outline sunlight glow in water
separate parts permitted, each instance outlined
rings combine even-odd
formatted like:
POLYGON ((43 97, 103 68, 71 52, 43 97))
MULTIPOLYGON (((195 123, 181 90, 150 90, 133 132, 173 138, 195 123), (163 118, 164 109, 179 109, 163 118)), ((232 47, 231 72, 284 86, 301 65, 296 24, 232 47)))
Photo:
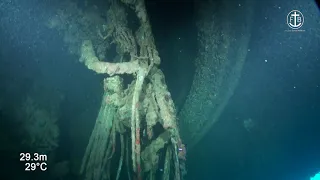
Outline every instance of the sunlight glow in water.
POLYGON ((320 172, 318 172, 315 176, 311 177, 310 180, 320 180, 320 172))

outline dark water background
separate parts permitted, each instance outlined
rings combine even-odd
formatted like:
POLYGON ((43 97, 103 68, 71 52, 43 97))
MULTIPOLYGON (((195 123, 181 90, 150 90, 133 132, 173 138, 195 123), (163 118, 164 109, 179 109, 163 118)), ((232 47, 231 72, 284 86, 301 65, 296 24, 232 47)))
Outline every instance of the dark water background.
MULTIPOLYGON (((320 28, 314 19, 320 18, 311 16, 317 9, 311 0, 301 1, 258 1, 247 60, 239 86, 218 123, 212 129, 194 150, 190 150, 188 156, 188 179, 203 180, 219 179, 232 180, 305 180, 320 170, 320 71, 319 34, 315 35, 314 28, 320 28), (299 9, 305 16, 304 32, 291 33, 287 32, 286 15, 293 9, 299 9), (243 123, 246 119, 252 119, 254 125, 250 132, 245 129, 243 123)), ((32 87, 32 83, 38 79, 45 79, 48 86, 64 93, 66 97, 61 106, 60 132, 60 146, 57 151, 57 161, 67 159, 73 156, 81 158, 88 139, 80 134, 77 140, 83 147, 78 150, 71 147, 70 128, 75 127, 74 118, 81 113, 85 112, 88 120, 86 128, 87 134, 91 131, 99 107, 102 92, 101 83, 103 76, 99 76, 89 71, 81 64, 77 62, 77 57, 68 54, 60 36, 53 30, 49 30, 40 23, 54 13, 55 5, 53 1, 6 1, 0 2, 0 48, 0 78, 1 82, 0 91, 5 100, 7 107, 14 107, 18 105, 32 87)), ((166 4, 152 1, 148 5, 156 39, 164 60, 162 65, 170 90, 177 94, 178 90, 174 88, 175 80, 169 77, 174 75, 179 64, 172 65, 170 59, 174 57, 190 59, 195 56, 195 43, 196 37, 192 37, 196 28, 193 23, 193 3, 176 3, 166 4), (181 55, 180 50, 186 53, 181 55)), ((5 154, 1 153, 2 163, 1 169, 4 179, 28 179, 43 178, 43 176, 26 174, 19 176, 21 165, 12 158, 15 154, 5 154)), ((10 135, 16 129, 7 120, 11 121, 13 112, 1 111, 0 118, 1 131, 7 133, 12 140, 19 141, 10 135)), ((186 79, 191 78, 191 73, 186 75, 186 79)), ((192 67, 187 66, 192 72, 192 67)))

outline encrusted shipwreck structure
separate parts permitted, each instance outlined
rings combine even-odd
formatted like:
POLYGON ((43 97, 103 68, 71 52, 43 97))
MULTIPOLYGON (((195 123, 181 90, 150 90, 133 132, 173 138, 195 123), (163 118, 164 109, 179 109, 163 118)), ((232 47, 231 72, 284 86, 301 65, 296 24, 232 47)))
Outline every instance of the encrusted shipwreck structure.
POLYGON ((222 104, 219 110, 219 114, 233 92, 237 79, 227 91, 227 95, 219 96, 218 106, 214 101, 217 95, 208 92, 212 86, 219 84, 215 92, 230 85, 222 82, 239 76, 244 60, 249 37, 248 32, 249 23, 240 29, 243 34, 239 48, 235 54, 240 54, 239 60, 228 63, 228 46, 236 41, 230 32, 230 26, 221 22, 216 24, 209 24, 217 16, 209 9, 204 10, 209 19, 205 19, 200 22, 200 30, 201 50, 197 61, 198 65, 193 86, 186 102, 189 106, 183 108, 178 119, 176 110, 165 81, 165 77, 159 66, 161 62, 155 43, 146 9, 144 0, 110 0, 105 18, 93 13, 94 9, 84 11, 77 9, 73 3, 67 3, 47 25, 58 30, 64 34, 64 40, 68 44, 70 52, 80 56, 80 61, 89 69, 97 73, 109 75, 104 79, 104 92, 101 103, 101 107, 84 156, 80 170, 87 180, 119 179, 122 168, 125 163, 128 179, 156 179, 160 167, 163 167, 162 179, 166 180, 173 179, 177 180, 182 179, 186 173, 185 165, 186 157, 186 150, 183 139, 195 142, 200 138, 193 137, 204 126, 213 124, 209 116, 203 117, 198 115, 203 109, 207 115, 210 110, 210 106, 215 108, 222 104), (137 17, 139 24, 137 28, 128 28, 128 13, 137 17), (117 56, 113 59, 108 59, 108 53, 112 44, 116 45, 117 56), (130 75, 133 79, 128 84, 123 77, 124 73, 130 75), (206 81, 214 83, 206 89, 200 89, 206 81), (195 103, 207 99, 206 103, 200 106, 195 103), (117 174, 110 173, 110 169, 114 169, 116 164, 117 174), (184 129, 182 139, 179 127, 184 129), (194 95, 203 93, 200 99, 194 95), (194 134, 190 134, 193 126, 195 127, 194 134), (195 126, 197 121, 202 122, 199 126, 195 126), (226 74, 230 69, 232 76, 226 74), (202 107, 202 109, 195 108, 194 106, 202 107), (214 42, 219 35, 218 42, 214 42), (211 35, 212 39, 205 37, 211 35), (196 109, 190 111, 191 107, 196 109), (226 34, 221 34, 224 30, 226 34), (119 153, 115 151, 121 149, 119 153))
POLYGON ((190 91, 184 104, 178 115, 180 129, 182 138, 189 148, 197 144, 199 141, 218 120, 238 84, 245 60, 249 51, 249 43, 251 36, 251 28, 253 23, 255 2, 251 0, 239 1, 229 0, 215 1, 210 0, 206 1, 198 2, 197 17, 198 41, 198 50, 197 57, 195 61, 196 67, 195 73, 190 91))
MULTIPOLYGON (((157 51, 143 0, 131 1, 126 0, 121 2, 111 1, 107 16, 108 25, 104 32, 99 31, 97 34, 100 40, 115 43, 117 47, 117 53, 121 58, 121 62, 104 61, 99 59, 95 53, 94 44, 90 38, 83 39, 79 54, 81 55, 80 61, 84 63, 89 70, 110 75, 104 81, 104 94, 102 98, 101 108, 98 117, 83 159, 83 163, 80 171, 85 174, 85 179, 110 179, 110 174, 109 172, 112 158, 115 152, 119 136, 121 151, 118 167, 118 172, 115 178, 119 179, 120 172, 123 165, 126 149, 126 160, 129 180, 133 175, 140 179, 145 178, 150 179, 154 179, 159 163, 159 152, 162 148, 166 153, 164 173, 164 179, 170 179, 170 175, 176 179, 180 179, 184 172, 185 149, 180 136, 177 124, 176 111, 170 94, 165 83, 164 75, 158 67, 160 63, 160 58, 157 51), (126 15, 124 10, 125 6, 132 8, 136 14, 140 22, 140 26, 134 34, 127 26, 127 22, 126 15), (131 74, 135 79, 125 88, 121 74, 131 74), (158 122, 164 130, 159 134, 154 134, 154 127, 158 122), (147 139, 142 138, 143 133, 147 134, 147 139), (169 173, 173 166, 174 172, 169 173), (131 160, 127 156, 131 153, 131 160), (129 153, 129 145, 131 150, 129 153), (102 33, 106 34, 104 37, 102 33)), ((50 27, 56 27, 61 30, 69 30, 71 24, 60 24, 56 22, 67 22, 62 11, 58 16, 49 23, 50 27)), ((91 36, 87 34, 81 37, 91 36)))

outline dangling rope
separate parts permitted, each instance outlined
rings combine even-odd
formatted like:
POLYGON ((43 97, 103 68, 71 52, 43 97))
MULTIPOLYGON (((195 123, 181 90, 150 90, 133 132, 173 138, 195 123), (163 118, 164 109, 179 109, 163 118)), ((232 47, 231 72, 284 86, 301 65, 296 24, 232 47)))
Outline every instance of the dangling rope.
POLYGON ((124 142, 124 138, 122 134, 120 134, 121 149, 121 154, 118 167, 117 173, 116 180, 119 180, 120 176, 120 173, 122 168, 124 153, 124 147, 125 149, 124 142))
POLYGON ((108 105, 105 100, 106 99, 108 98, 109 94, 106 92, 103 97, 99 114, 87 147, 86 150, 82 163, 80 170, 81 174, 85 171, 89 171, 93 172, 94 171, 96 173, 86 173, 86 177, 90 179, 91 178, 100 178, 98 174, 102 174, 99 172, 103 171, 102 162, 103 156, 106 151, 110 133, 113 123, 113 118, 115 113, 115 109, 113 105, 108 105))
POLYGON ((131 177, 129 163, 129 147, 128 149, 129 145, 129 140, 127 139, 129 139, 127 136, 126 143, 126 160, 127 174, 129 180, 131 180, 131 177))
POLYGON ((171 161, 172 153, 171 148, 167 148, 165 158, 164 170, 162 171, 164 171, 162 179, 165 180, 170 180, 170 175, 171 161))
POLYGON ((146 73, 142 69, 137 72, 137 76, 134 93, 133 95, 132 108, 131 128, 132 134, 135 140, 132 145, 132 149, 133 149, 132 153, 134 158, 132 158, 133 160, 133 168, 135 169, 136 166, 136 171, 138 178, 138 180, 141 180, 141 159, 140 154, 141 150, 140 127, 141 120, 140 119, 139 108, 140 104, 139 99, 144 81, 146 73), (132 133, 134 132, 135 134, 132 133))

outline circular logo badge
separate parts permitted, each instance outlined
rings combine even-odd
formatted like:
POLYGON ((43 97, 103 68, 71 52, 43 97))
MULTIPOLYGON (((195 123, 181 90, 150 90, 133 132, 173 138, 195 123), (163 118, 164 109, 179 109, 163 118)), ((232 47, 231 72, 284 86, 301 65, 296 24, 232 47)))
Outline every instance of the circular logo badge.
POLYGON ((288 26, 292 29, 297 29, 301 28, 304 22, 304 18, 303 14, 299 11, 297 10, 293 10, 289 12, 287 16, 287 22, 288 26))

